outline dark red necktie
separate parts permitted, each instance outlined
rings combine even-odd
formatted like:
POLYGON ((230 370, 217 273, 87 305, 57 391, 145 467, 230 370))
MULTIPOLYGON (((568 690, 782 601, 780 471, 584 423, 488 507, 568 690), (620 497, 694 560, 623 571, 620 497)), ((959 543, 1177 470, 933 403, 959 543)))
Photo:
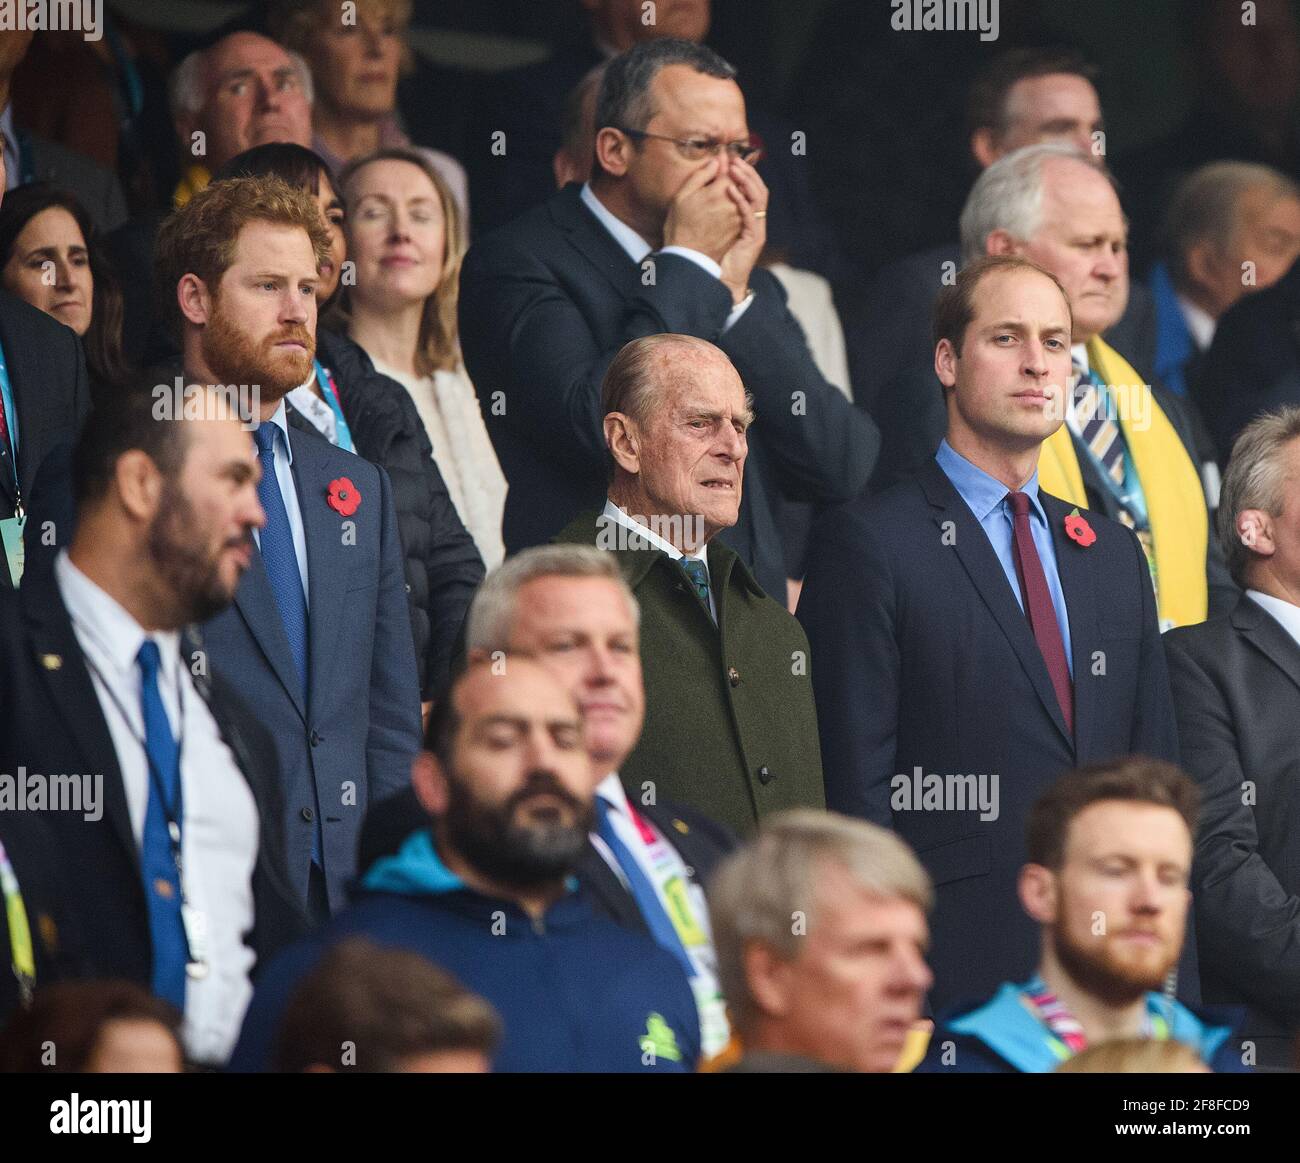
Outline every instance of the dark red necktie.
POLYGON ((1007 496, 1013 512, 1014 554, 1026 614, 1045 663, 1069 732, 1074 733, 1072 684, 1059 625, 1039 554, 1033 539, 1029 518, 1030 498, 1024 492, 1012 491, 1007 496))

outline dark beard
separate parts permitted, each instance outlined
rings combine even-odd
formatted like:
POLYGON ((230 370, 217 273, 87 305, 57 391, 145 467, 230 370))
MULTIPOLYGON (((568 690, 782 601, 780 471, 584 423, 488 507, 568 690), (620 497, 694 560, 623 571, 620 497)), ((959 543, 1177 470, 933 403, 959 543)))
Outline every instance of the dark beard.
POLYGON ((233 599, 233 593, 226 591, 221 582, 217 556, 207 554, 196 540, 197 526, 193 507, 173 481, 165 484, 158 512, 148 531, 147 549, 170 593, 177 603, 176 626, 204 621, 225 609, 233 599))
POLYGON ((448 775, 448 804, 442 822, 448 842, 471 866, 488 878, 511 887, 526 888, 551 882, 572 872, 581 858, 594 817, 594 808, 570 795, 549 772, 532 772, 523 787, 498 807, 486 805, 458 780, 448 775), (550 792, 569 806, 574 822, 566 825, 556 821, 521 826, 513 823, 518 806, 531 795, 542 790, 550 792))
POLYGON ((1061 928, 1053 930, 1052 941, 1055 955, 1062 968, 1079 987, 1111 1007, 1131 1004, 1147 992, 1162 989, 1168 972, 1176 962, 1177 953, 1160 969, 1140 969, 1119 964, 1107 956, 1104 943, 1098 938, 1096 947, 1074 944, 1061 928))
MULTIPOLYGON (((202 349, 205 362, 221 383, 257 387, 262 405, 276 405, 287 393, 305 382, 311 371, 315 348, 314 339, 304 326, 290 326, 274 333, 259 343, 242 330, 233 319, 214 302, 213 315, 204 333, 202 349), (272 346, 287 339, 304 343, 306 350, 302 357, 289 360, 274 357, 272 346)), ((241 407, 252 407, 248 402, 241 401, 241 407)))

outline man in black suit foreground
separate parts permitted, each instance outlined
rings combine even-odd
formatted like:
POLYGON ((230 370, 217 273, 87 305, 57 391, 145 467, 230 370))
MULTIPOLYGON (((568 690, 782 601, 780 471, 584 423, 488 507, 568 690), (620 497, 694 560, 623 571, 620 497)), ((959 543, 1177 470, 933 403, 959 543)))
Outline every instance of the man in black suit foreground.
MULTIPOLYGON (((728 1041, 728 1025, 718 985, 716 960, 703 888, 716 864, 738 844, 733 832, 698 812, 658 796, 649 784, 630 796, 619 780, 619 769, 639 740, 646 708, 638 640, 638 605, 612 555, 588 546, 556 545, 525 550, 488 575, 471 606, 465 633, 470 660, 508 668, 508 655, 528 655, 551 671, 572 694, 582 711, 596 800, 596 828, 576 871, 597 910, 622 925, 647 933, 683 963, 697 1001, 706 1056, 719 1052, 728 1041)), ((363 868, 377 855, 428 821, 411 791, 378 808, 367 821, 363 868)))
POLYGON ((477 390, 489 433, 511 488, 503 520, 507 551, 549 541, 580 511, 604 504, 608 471, 600 405, 600 381, 619 350, 632 339, 663 332, 691 335, 715 343, 731 359, 753 399, 756 420, 740 520, 721 537, 740 555, 765 591, 780 601, 786 591, 786 569, 774 511, 782 498, 826 503, 850 499, 864 488, 880 446, 875 424, 820 375, 776 278, 755 265, 765 245, 768 191, 753 167, 745 104, 731 66, 705 47, 679 39, 643 43, 609 63, 597 100, 596 168, 586 186, 569 185, 550 200, 470 247, 461 277, 460 329, 467 368, 477 390))
POLYGON ((1014 903, 1026 814, 1035 797, 1065 768, 1135 752, 1177 759, 1175 724, 1146 557, 1132 532, 1098 515, 1080 512, 1039 490, 1037 472, 1041 444, 1062 424, 1072 322, 1070 304, 1056 279, 1025 259, 1004 257, 978 260, 963 270, 937 302, 935 369, 947 399, 948 430, 938 455, 914 480, 829 512, 815 533, 812 563, 798 610, 812 647, 828 807, 894 827, 915 849, 935 882, 931 1002, 937 1009, 1032 969, 1037 933, 1014 903))
POLYGON ((60 943, 80 956, 79 975, 134 979, 183 1009, 187 1054, 201 1064, 220 1065, 231 1049, 250 995, 253 965, 300 932, 302 920, 286 878, 273 741, 210 666, 193 625, 229 603, 253 553, 251 534, 264 520, 256 492, 257 462, 252 441, 216 393, 202 393, 194 420, 158 415, 152 395, 142 391, 122 396, 83 433, 73 464, 79 518, 73 544, 58 555, 47 585, 27 585, 0 601, 0 770, 14 780, 0 807, 31 810, 38 793, 67 894, 60 943))
POLYGON ((1245 1037, 1256 1042, 1259 1066, 1292 1066, 1292 1036, 1300 1022, 1300 803, 1294 793, 1300 770, 1294 727, 1300 719, 1300 408, 1291 407, 1256 419, 1242 431, 1226 471, 1218 518, 1219 530, 1233 578, 1246 591, 1231 613, 1169 633, 1164 638, 1175 701, 1184 766, 1200 784, 1203 804, 1193 875, 1204 996, 1207 1001, 1250 1005, 1245 1037))

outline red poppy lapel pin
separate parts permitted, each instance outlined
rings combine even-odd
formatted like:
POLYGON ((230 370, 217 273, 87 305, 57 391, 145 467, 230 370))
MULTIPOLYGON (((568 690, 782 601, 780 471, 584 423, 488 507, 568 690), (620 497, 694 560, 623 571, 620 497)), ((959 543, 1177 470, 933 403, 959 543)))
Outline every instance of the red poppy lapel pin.
POLYGON ((1065 531, 1070 538, 1082 547, 1089 547, 1097 540, 1095 532, 1076 506, 1065 519, 1064 524, 1065 531))
POLYGON ((344 517, 350 517, 355 513, 361 502, 361 495, 359 491, 349 478, 343 477, 331 481, 328 488, 327 501, 330 507, 344 517))

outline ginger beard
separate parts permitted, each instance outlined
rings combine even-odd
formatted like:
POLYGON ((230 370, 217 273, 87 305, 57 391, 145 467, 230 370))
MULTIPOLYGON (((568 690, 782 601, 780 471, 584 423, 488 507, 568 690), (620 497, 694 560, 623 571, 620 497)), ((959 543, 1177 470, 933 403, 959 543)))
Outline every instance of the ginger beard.
POLYGON ((277 403, 290 391, 306 382, 311 372, 315 349, 314 336, 302 324, 289 324, 258 340, 240 326, 233 313, 223 310, 219 294, 213 294, 211 318, 203 332, 202 349, 205 363, 223 384, 243 384, 260 389, 262 404, 277 403), (303 350, 275 346, 288 341, 302 343, 303 350))
POLYGON ((1068 909, 1062 896, 1061 922, 1051 928, 1051 938, 1054 954, 1060 966, 1080 988, 1110 1005, 1129 1005, 1147 992, 1162 989, 1169 972, 1177 963, 1182 945, 1183 929, 1179 924, 1173 932, 1168 922, 1131 920, 1123 931, 1138 929, 1155 934, 1159 940, 1149 945, 1133 945, 1122 941, 1109 931, 1097 936, 1088 928, 1081 935, 1070 930, 1068 909))

